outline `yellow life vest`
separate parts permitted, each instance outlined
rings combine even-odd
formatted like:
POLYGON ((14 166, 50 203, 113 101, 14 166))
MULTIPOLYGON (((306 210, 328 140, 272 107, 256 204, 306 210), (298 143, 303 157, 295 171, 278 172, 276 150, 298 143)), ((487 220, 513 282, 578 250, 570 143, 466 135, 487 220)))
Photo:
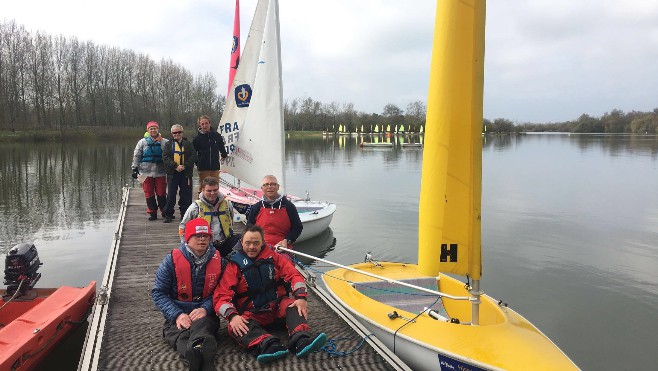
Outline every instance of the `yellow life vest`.
POLYGON ((225 237, 227 238, 231 236, 231 232, 230 228, 232 223, 229 213, 227 199, 223 199, 220 203, 216 212, 207 205, 207 204, 200 200, 195 201, 198 206, 199 210, 198 218, 202 218, 206 220, 210 226, 212 224, 212 217, 217 216, 220 222, 225 237))
POLYGON ((182 147, 180 143, 179 143, 174 140, 172 140, 173 144, 172 143, 173 157, 173 161, 178 165, 184 165, 183 160, 184 162, 184 147, 182 147))

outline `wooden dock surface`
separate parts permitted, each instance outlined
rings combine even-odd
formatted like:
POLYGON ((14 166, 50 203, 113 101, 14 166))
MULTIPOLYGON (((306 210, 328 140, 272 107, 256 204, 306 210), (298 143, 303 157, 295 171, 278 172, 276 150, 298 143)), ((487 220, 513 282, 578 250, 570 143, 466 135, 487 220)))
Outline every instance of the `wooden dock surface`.
MULTIPOLYGON (((90 318, 90 325, 78 370, 185 370, 185 364, 175 351, 168 346, 162 338, 163 317, 152 301, 150 295, 156 269, 169 252, 181 244, 177 233, 179 218, 173 222, 166 225, 160 217, 157 221, 148 221, 143 193, 140 188, 126 188, 114 239, 97 303, 90 318)), ((254 356, 241 349, 229 336, 223 319, 218 336, 218 351, 215 361, 217 370, 369 370, 382 370, 409 369, 375 338, 369 337, 362 347, 348 356, 337 356, 324 352, 315 353, 304 359, 298 359, 292 355, 267 365, 258 364, 254 356)), ((349 314, 341 311, 322 289, 309 287, 309 323, 311 332, 325 332, 330 339, 343 339, 336 342, 338 351, 349 351, 356 347, 367 333, 349 314)), ((285 330, 274 333, 282 336, 285 344, 285 330)))

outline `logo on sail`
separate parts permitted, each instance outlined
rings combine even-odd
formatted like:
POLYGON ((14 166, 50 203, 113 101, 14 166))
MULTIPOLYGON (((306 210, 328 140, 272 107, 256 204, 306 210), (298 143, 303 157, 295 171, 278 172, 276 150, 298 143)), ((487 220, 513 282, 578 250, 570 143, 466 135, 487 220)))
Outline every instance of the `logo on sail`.
POLYGON ((233 36, 233 41, 231 50, 231 54, 235 53, 239 44, 238 43, 238 38, 237 36, 233 36))
POLYGON ((247 84, 243 84, 236 87, 234 93, 236 103, 237 107, 241 108, 248 107, 251 99, 252 91, 251 87, 247 84))

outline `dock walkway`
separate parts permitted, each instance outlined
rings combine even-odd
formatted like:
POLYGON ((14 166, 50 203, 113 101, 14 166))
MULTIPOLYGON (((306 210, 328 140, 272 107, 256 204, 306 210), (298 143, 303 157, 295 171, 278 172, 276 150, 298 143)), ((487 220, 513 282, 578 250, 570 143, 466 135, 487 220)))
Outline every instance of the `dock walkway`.
MULTIPOLYGON (((90 319, 90 325, 78 370, 186 370, 184 362, 162 339, 161 330, 164 320, 162 315, 152 302, 150 295, 156 269, 168 253, 180 244, 177 221, 166 225, 160 218, 156 221, 148 221, 145 211, 145 202, 141 188, 125 188, 117 227, 97 301, 90 319)), ((254 357, 241 348, 227 335, 226 322, 222 320, 218 342, 219 350, 215 360, 217 370, 346 370, 408 370, 408 367, 373 337, 367 337, 366 343, 355 352, 344 357, 331 355, 325 352, 315 353, 304 359, 298 359, 292 355, 267 365, 260 365, 254 357)), ((348 313, 342 311, 322 289, 309 284, 309 323, 311 331, 326 332, 330 339, 344 339, 336 343, 339 351, 349 351, 360 343, 367 333, 348 313)), ((275 334, 285 337, 285 330, 275 334)))

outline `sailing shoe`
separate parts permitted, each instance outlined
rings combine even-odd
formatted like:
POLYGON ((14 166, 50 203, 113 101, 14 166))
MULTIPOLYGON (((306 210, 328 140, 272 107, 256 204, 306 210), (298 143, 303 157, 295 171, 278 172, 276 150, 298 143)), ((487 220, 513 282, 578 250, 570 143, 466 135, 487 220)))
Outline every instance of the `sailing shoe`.
POLYGON ((165 223, 171 223, 173 219, 173 217, 171 216, 165 216, 164 224, 165 223))
POLYGON ((150 216, 148 220, 150 221, 157 220, 157 212, 153 212, 149 214, 151 215, 150 216))
POLYGON ((257 356, 257 361, 264 364, 271 362, 284 357, 289 354, 289 350, 285 347, 277 339, 269 342, 269 343, 261 354, 257 356))
POLYGON ((306 357, 311 353, 320 350, 325 344, 327 340, 327 336, 325 333, 321 333, 313 339, 305 336, 300 338, 296 343, 294 349, 297 357, 306 357))

